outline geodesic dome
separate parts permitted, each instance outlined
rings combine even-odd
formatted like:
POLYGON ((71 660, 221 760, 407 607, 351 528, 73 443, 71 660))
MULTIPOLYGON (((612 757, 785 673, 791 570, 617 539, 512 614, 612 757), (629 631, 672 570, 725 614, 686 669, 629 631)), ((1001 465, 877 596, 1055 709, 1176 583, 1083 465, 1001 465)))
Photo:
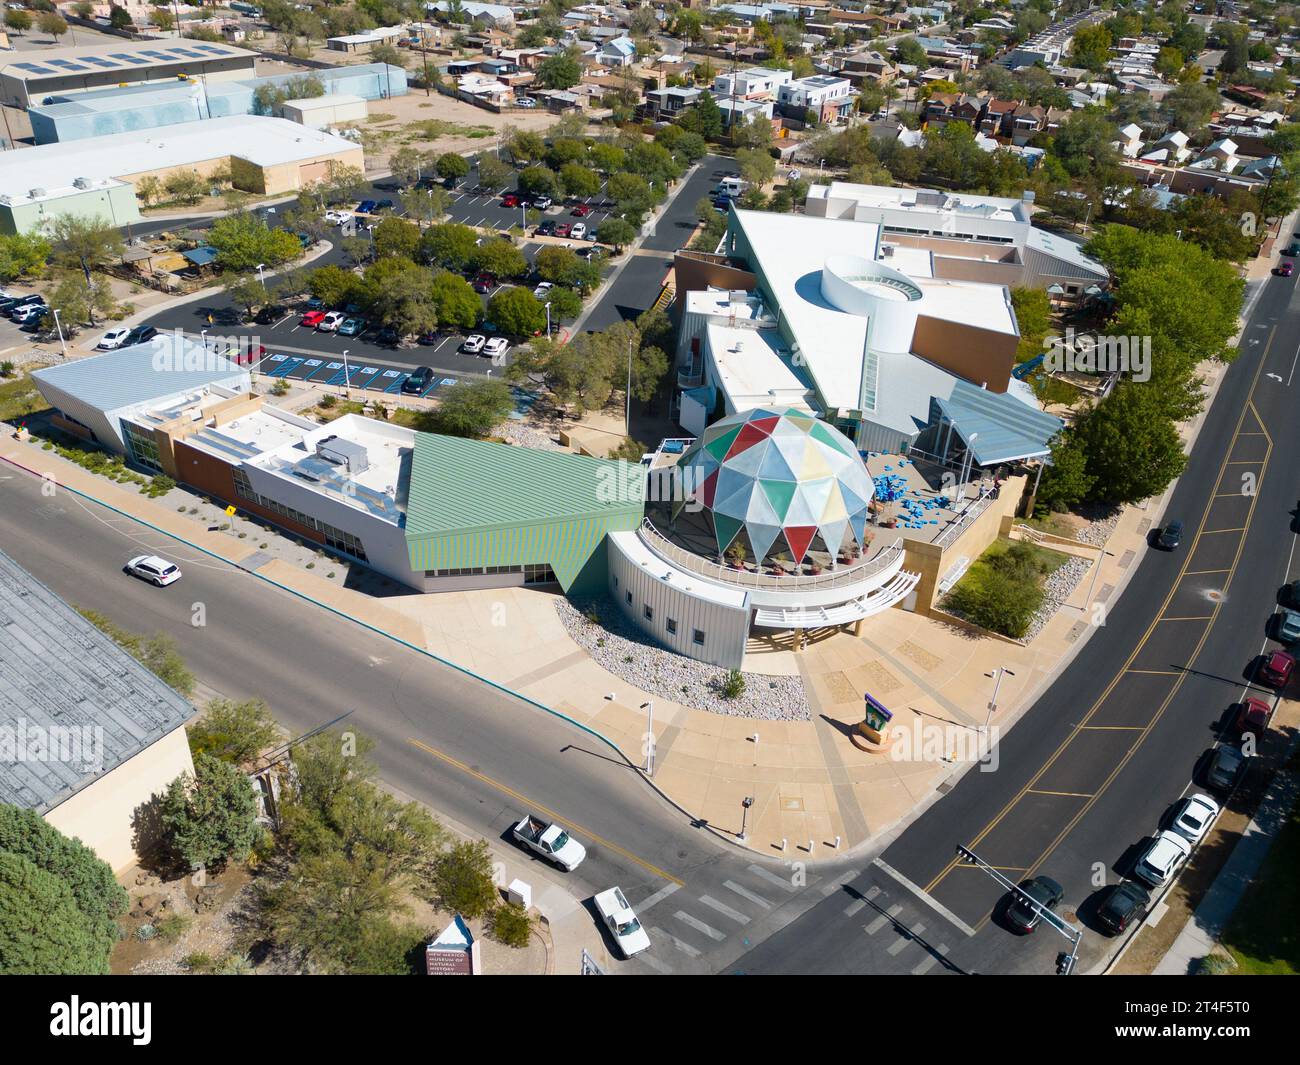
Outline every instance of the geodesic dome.
POLYGON ((685 491, 674 507, 677 513, 691 500, 709 512, 720 555, 744 532, 757 560, 773 551, 788 550, 795 563, 803 559, 816 536, 833 556, 849 533, 860 546, 873 491, 872 479, 854 446, 844 434, 802 409, 751 409, 723 418, 707 427, 679 462, 685 491))

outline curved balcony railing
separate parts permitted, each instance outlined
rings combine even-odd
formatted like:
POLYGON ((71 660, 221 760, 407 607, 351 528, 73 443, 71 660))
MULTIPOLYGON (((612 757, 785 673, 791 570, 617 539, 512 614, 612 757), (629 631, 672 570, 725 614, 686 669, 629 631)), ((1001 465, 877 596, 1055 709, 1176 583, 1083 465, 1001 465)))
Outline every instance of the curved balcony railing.
POLYGON ((719 564, 674 544, 655 528, 648 518, 644 520, 638 532, 642 540, 655 555, 677 568, 720 583, 749 588, 762 588, 774 591, 819 590, 850 586, 886 571, 893 565, 901 565, 904 549, 901 539, 868 559, 860 559, 850 564, 840 565, 821 574, 775 575, 748 569, 738 569, 719 564))

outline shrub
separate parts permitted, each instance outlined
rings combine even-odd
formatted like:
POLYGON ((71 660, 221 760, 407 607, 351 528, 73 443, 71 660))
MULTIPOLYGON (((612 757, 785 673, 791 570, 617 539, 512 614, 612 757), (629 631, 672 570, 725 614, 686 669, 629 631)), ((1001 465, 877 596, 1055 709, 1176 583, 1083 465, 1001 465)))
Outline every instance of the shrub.
POLYGON ((167 914, 158 920, 155 924, 157 935, 169 943, 177 942, 192 924, 193 919, 191 915, 172 912, 167 914))
POLYGON ((256 821, 257 803, 253 788, 246 775, 236 767, 205 754, 194 759, 195 775, 185 773, 171 782, 160 803, 159 818, 173 857, 187 869, 216 866, 229 859, 241 860, 247 856, 261 833, 256 821))
POLYGON ((530 939, 533 922, 531 917, 523 907, 513 903, 503 903, 496 906, 489 919, 489 934, 500 943, 516 949, 526 948, 530 939))
POLYGON ((478 918, 489 912, 496 902, 497 894, 492 875, 492 863, 486 840, 456 842, 435 860, 433 872, 433 889, 440 908, 470 919, 478 918))
POLYGON ((723 699, 734 700, 744 694, 746 687, 746 682, 742 673, 738 670, 733 669, 728 672, 725 678, 718 683, 718 693, 723 699))

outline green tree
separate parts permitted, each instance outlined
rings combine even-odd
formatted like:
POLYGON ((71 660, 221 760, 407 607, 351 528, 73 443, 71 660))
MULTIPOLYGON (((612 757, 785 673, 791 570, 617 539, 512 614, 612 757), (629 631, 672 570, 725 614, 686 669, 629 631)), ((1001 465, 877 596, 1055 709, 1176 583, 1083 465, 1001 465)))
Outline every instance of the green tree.
POLYGON ((20 855, 0 850, 0 973, 7 975, 108 975, 108 949, 94 933, 65 883, 20 855))
POLYGON ((570 249, 554 245, 546 245, 539 250, 533 262, 539 278, 553 283, 570 284, 577 275, 582 260, 570 249))
POLYGON ((621 253, 624 247, 632 243, 636 238, 637 230, 624 219, 611 217, 602 222, 597 233, 599 242, 612 246, 616 253, 621 253))
POLYGON ((920 67, 924 69, 930 65, 925 50, 914 37, 905 37, 895 45, 895 55, 899 63, 920 67))
POLYGON ((21 277, 32 277, 38 275, 43 269, 51 251, 51 243, 38 233, 0 235, 0 282, 8 283, 21 277))
POLYGON ((153 25, 159 30, 166 33, 173 29, 175 25, 175 19, 172 13, 164 8, 156 7, 150 14, 150 19, 153 25))
POLYGON ((434 329, 438 325, 437 305, 432 296, 432 276, 428 268, 416 264, 400 256, 382 257, 367 268, 363 285, 364 301, 379 321, 395 330, 402 337, 421 334, 434 329))
POLYGON ((531 196, 544 194, 553 197, 560 195, 556 176, 554 172, 545 166, 530 166, 521 171, 518 176, 518 188, 521 193, 531 196))
POLYGON ((545 328, 546 314, 544 307, 527 289, 515 286, 502 289, 493 295, 489 301, 487 311, 488 317, 502 334, 518 337, 529 337, 545 328))
POLYGON ((440 855, 435 865, 433 887, 440 909, 472 920, 486 915, 496 903, 497 894, 492 875, 492 858, 485 840, 457 842, 440 855))
POLYGON ((513 408, 514 402, 509 386, 501 379, 489 379, 460 384, 444 393, 437 409, 422 421, 422 428, 447 435, 471 438, 484 438, 508 417, 513 408))
POLYGON ((499 190, 504 188, 513 174, 513 170, 509 165, 491 153, 482 153, 478 159, 479 186, 486 190, 499 190))
POLYGON ((312 271, 309 277, 308 290, 327 307, 340 307, 357 300, 361 287, 361 280, 353 272, 333 264, 328 264, 312 271))
POLYGON ((1070 52, 1071 65, 1079 66, 1098 73, 1105 69, 1113 41, 1110 30, 1103 25, 1084 25, 1075 30, 1070 52))
POLYGON ((226 699, 213 699, 207 706, 201 716, 187 726, 187 739, 193 756, 205 754, 245 768, 251 767, 259 755, 279 742, 280 732, 266 704, 260 698, 238 702, 226 699))
POLYGON ((1205 126, 1213 114, 1222 105, 1218 93, 1208 85, 1196 81, 1181 83, 1165 97, 1162 107, 1174 127, 1191 135, 1205 126))
POLYGON ((1044 469, 1036 500, 1036 507, 1052 511, 1062 512, 1072 508, 1088 498, 1095 480, 1088 472, 1088 459, 1083 447, 1076 439, 1071 429, 1057 435, 1052 444, 1052 463, 1044 469))
POLYGON ((470 263, 475 269, 489 272, 500 278, 521 277, 529 271, 529 265, 524 254, 507 239, 487 239, 480 245, 476 246, 470 255, 470 263))
POLYGON ((767 152, 754 149, 741 149, 736 152, 736 162, 742 178, 751 185, 761 187, 771 182, 775 175, 775 159, 767 152))
POLYGON ((408 146, 402 146, 390 157, 389 166, 394 177, 405 186, 420 180, 422 176, 430 170, 429 154, 408 146))
POLYGON ((446 215, 452 198, 446 189, 431 187, 422 188, 414 187, 401 190, 397 196, 405 213, 416 223, 431 224, 446 215))
POLYGON ((122 30, 133 28, 133 22, 129 13, 123 8, 117 5, 110 5, 110 26, 115 29, 122 30))
POLYGON ((598 142, 591 147, 589 154, 589 159, 594 168, 607 176, 622 169, 625 163, 625 155, 624 150, 615 145, 604 142, 598 142))
POLYGON ((256 269, 260 265, 269 269, 297 258, 301 253, 301 244, 293 234, 283 229, 269 227, 255 215, 241 212, 220 218, 210 227, 207 243, 217 251, 217 264, 225 271, 244 272, 256 269))
POLYGON ((90 609, 79 609, 82 615, 171 687, 185 696, 191 695, 196 682, 176 649, 174 640, 169 636, 160 632, 147 637, 132 633, 119 627, 104 615, 90 609))
POLYGON ((582 312, 582 298, 574 289, 563 286, 557 286, 550 291, 546 301, 551 305, 551 323, 574 319, 582 312))
POLYGON ((458 153, 448 152, 439 156, 436 166, 439 175, 450 184, 454 184, 467 175, 471 167, 467 159, 458 153))
POLYGON ((1162 410, 1157 391, 1145 385, 1123 382, 1076 425, 1075 432, 1086 459, 1086 474, 1094 480, 1086 498, 1113 504, 1135 503, 1160 494, 1186 467, 1186 458, 1174 423, 1162 410))
POLYGON ((32 24, 31 14, 24 10, 10 9, 5 11, 5 25, 20 35, 31 29, 32 24))
POLYGON ((594 196, 600 191, 601 179, 595 171, 576 162, 567 162, 560 168, 559 179, 566 195, 578 198, 588 198, 594 196))
POLYGON ((197 171, 191 169, 178 171, 167 177, 162 186, 173 201, 186 205, 196 204, 204 197, 211 186, 197 171))
POLYGON ((438 325, 470 330, 477 325, 483 307, 478 296, 465 278, 450 272, 443 272, 436 275, 431 284, 430 294, 436 310, 438 325))
POLYGON ((269 297, 261 281, 253 274, 237 274, 231 273, 224 286, 224 292, 236 306, 242 308, 249 317, 261 306, 269 302, 269 297))
POLYGON ((546 153, 545 141, 540 134, 535 131, 508 127, 502 130, 501 139, 502 147, 508 152, 516 165, 525 166, 532 164, 542 159, 546 153))
POLYGON ((185 869, 213 868, 231 859, 244 860, 262 832, 256 823, 257 805, 254 790, 245 773, 235 765, 201 753, 194 759, 195 774, 184 773, 169 785, 159 805, 159 819, 172 855, 185 869))
POLYGON ((372 234, 377 256, 397 256, 413 260, 416 256, 422 240, 422 233, 417 225, 396 217, 386 217, 376 224, 372 234))
POLYGON ((582 69, 573 49, 546 59, 537 69, 537 82, 545 88, 556 90, 565 90, 580 82, 582 69))
MULTIPOLYGON (((55 11, 44 11, 38 17, 38 24, 40 31, 47 34, 57 43, 59 37, 68 32, 68 23, 55 11)), ((129 16, 126 23, 130 23, 129 16)))
POLYGON ((418 251, 421 261, 459 272, 466 268, 476 247, 477 232, 469 226, 453 222, 429 226, 422 234, 418 251))

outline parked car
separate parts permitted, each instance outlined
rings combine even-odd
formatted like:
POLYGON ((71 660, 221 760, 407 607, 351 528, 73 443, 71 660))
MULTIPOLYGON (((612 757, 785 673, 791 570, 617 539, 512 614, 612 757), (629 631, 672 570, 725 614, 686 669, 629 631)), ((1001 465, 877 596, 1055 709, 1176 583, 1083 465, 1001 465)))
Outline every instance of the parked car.
POLYGON ((1201 840, 1220 812, 1219 804, 1209 797, 1198 793, 1183 799, 1175 809, 1171 824, 1172 830, 1194 844, 1201 840))
POLYGON ((554 235, 555 225, 554 221, 548 220, 540 223, 534 231, 534 235, 545 236, 549 236, 554 235))
POLYGON ((51 309, 45 304, 31 304, 19 310, 14 316, 14 320, 24 331, 33 332, 40 328, 43 320, 50 315, 51 309))
POLYGON ((377 201, 373 199, 367 199, 360 202, 357 208, 357 212, 363 214, 369 214, 373 212, 377 205, 377 201))
POLYGON ((508 208, 514 208, 519 207, 521 202, 518 194, 514 193, 508 193, 502 196, 502 206, 508 208))
POLYGON ((267 305, 258 310, 253 319, 256 324, 265 325, 273 324, 283 317, 285 312, 284 306, 276 305, 267 305))
POLYGON ((539 283, 533 291, 533 296, 540 301, 545 301, 553 288, 553 283, 546 281, 539 283))
POLYGON ((375 342, 382 346, 396 346, 399 342, 401 337, 397 330, 391 326, 382 326, 375 334, 375 342))
POLYGON ((1063 889, 1057 882, 1046 876, 1038 876, 1019 886, 1013 894, 1011 902, 1006 912, 1006 921, 1016 930, 1026 934, 1033 932, 1041 920, 1041 912, 1033 903, 1050 910, 1054 909, 1063 896, 1063 889))
POLYGON ((1150 903, 1150 896, 1146 887, 1131 881, 1124 881, 1113 888, 1097 911, 1096 916, 1099 923, 1112 935, 1117 935, 1123 932, 1135 921, 1140 921, 1145 915, 1146 910, 1150 903))
POLYGON ((1283 609, 1277 616, 1275 632, 1278 640, 1290 645, 1300 639, 1300 612, 1290 609, 1283 609))
POLYGON ((1259 669, 1259 677, 1262 682, 1272 687, 1279 689, 1285 688, 1289 682, 1295 666, 1295 659, 1287 652, 1275 651, 1265 655, 1259 669))
POLYGON ((306 310, 324 310, 324 301, 319 297, 312 296, 306 300, 304 306, 306 310))
POLYGON ((1289 277, 1293 275, 1294 271, 1294 264, 1290 261, 1284 261, 1274 268, 1273 273, 1278 276, 1289 277))
POLYGON ((123 345, 124 346, 131 346, 146 343, 154 339, 158 334, 157 328, 148 325, 133 327, 123 345))
POLYGON ((1282 254, 1284 255, 1293 257, 1300 256, 1300 242, 1293 242, 1284 249, 1282 254))
POLYGON ((482 354, 494 358, 499 358, 505 354, 509 348, 509 343, 505 338, 499 337, 493 337, 487 340, 482 350, 482 354))
POLYGON ((96 345, 98 350, 113 350, 122 347, 131 330, 125 327, 119 327, 107 331, 96 345))
POLYGON ((1186 838, 1174 831, 1166 830, 1159 833, 1152 843, 1138 860, 1134 869, 1134 875, 1152 887, 1159 888, 1168 882, 1179 865, 1187 859, 1191 852, 1191 845, 1186 838))
POLYGON ((315 328, 323 321, 326 316, 326 312, 322 310, 308 310, 300 317, 300 326, 315 328))
POLYGON ((522 108, 529 109, 536 108, 537 104, 536 100, 528 97, 516 97, 514 100, 515 105, 522 108))
POLYGON ((605 925, 623 957, 628 959, 651 948, 650 940, 619 887, 615 886, 594 896, 593 902, 605 925))
POLYGON ((380 198, 376 203, 372 213, 381 213, 385 211, 395 211, 395 202, 390 198, 380 198))
POLYGON ((1240 749, 1223 743, 1214 750, 1206 775, 1207 781, 1212 788, 1225 793, 1230 792, 1235 786, 1244 768, 1246 757, 1240 749))
POLYGON ((45 304, 45 298, 37 293, 24 296, 18 297, 11 301, 7 301, 2 305, 3 311, 8 317, 13 318, 25 307, 45 304))
POLYGON ((1286 605, 1295 608, 1300 608, 1300 580, 1289 582, 1283 592, 1280 601, 1286 605))
POLYGON ((572 227, 570 223, 564 222, 559 222, 555 227, 554 236, 558 238, 566 238, 570 236, 572 227))
POLYGON ((801 177, 801 170, 798 168, 792 168, 787 173, 787 181, 799 181, 801 177))
POLYGON ((488 294, 496 287, 497 281, 496 276, 486 270, 477 274, 472 282, 472 286, 475 291, 481 294, 488 294))
POLYGON ((590 205, 586 203, 578 203, 572 209, 570 214, 575 217, 584 218, 588 216, 592 213, 592 209, 590 205))
POLYGON ((140 555, 129 560, 124 568, 127 573, 148 581, 159 587, 167 586, 179 580, 183 574, 178 566, 156 555, 140 555))
POLYGON ((316 326, 317 331, 327 331, 332 332, 337 331, 346 318, 343 312, 339 311, 330 311, 323 316, 316 326))
POLYGON ((420 334, 417 339, 418 344, 425 346, 431 346, 437 344, 439 339, 439 335, 436 330, 429 330, 420 334))
POLYGON ((486 337, 480 334, 471 334, 465 338, 461 346, 461 350, 466 353, 472 354, 476 354, 482 350, 486 343, 486 337))
POLYGON ((342 336, 358 336, 364 331, 366 323, 363 319, 352 317, 347 317, 338 327, 338 334, 342 336))
POLYGON ((531 206, 536 209, 542 211, 547 210, 553 206, 553 201, 551 197, 544 194, 533 196, 531 206))
POLYGON ((1263 700, 1253 697, 1246 697, 1237 707, 1233 722, 1234 729, 1241 734, 1251 733, 1258 739, 1268 730, 1274 708, 1263 700))
POLYGON ((1163 550, 1171 551, 1176 549, 1180 546, 1183 534, 1183 524, 1179 519, 1170 522, 1161 530, 1156 539, 1156 545, 1163 550))
POLYGON ((411 395, 421 395, 428 389, 433 380, 434 372, 430 366, 419 366, 402 382, 401 393, 411 395))
POLYGON ((576 239, 585 239, 587 234, 587 225, 583 222, 577 222, 572 224, 571 231, 571 236, 576 239))

